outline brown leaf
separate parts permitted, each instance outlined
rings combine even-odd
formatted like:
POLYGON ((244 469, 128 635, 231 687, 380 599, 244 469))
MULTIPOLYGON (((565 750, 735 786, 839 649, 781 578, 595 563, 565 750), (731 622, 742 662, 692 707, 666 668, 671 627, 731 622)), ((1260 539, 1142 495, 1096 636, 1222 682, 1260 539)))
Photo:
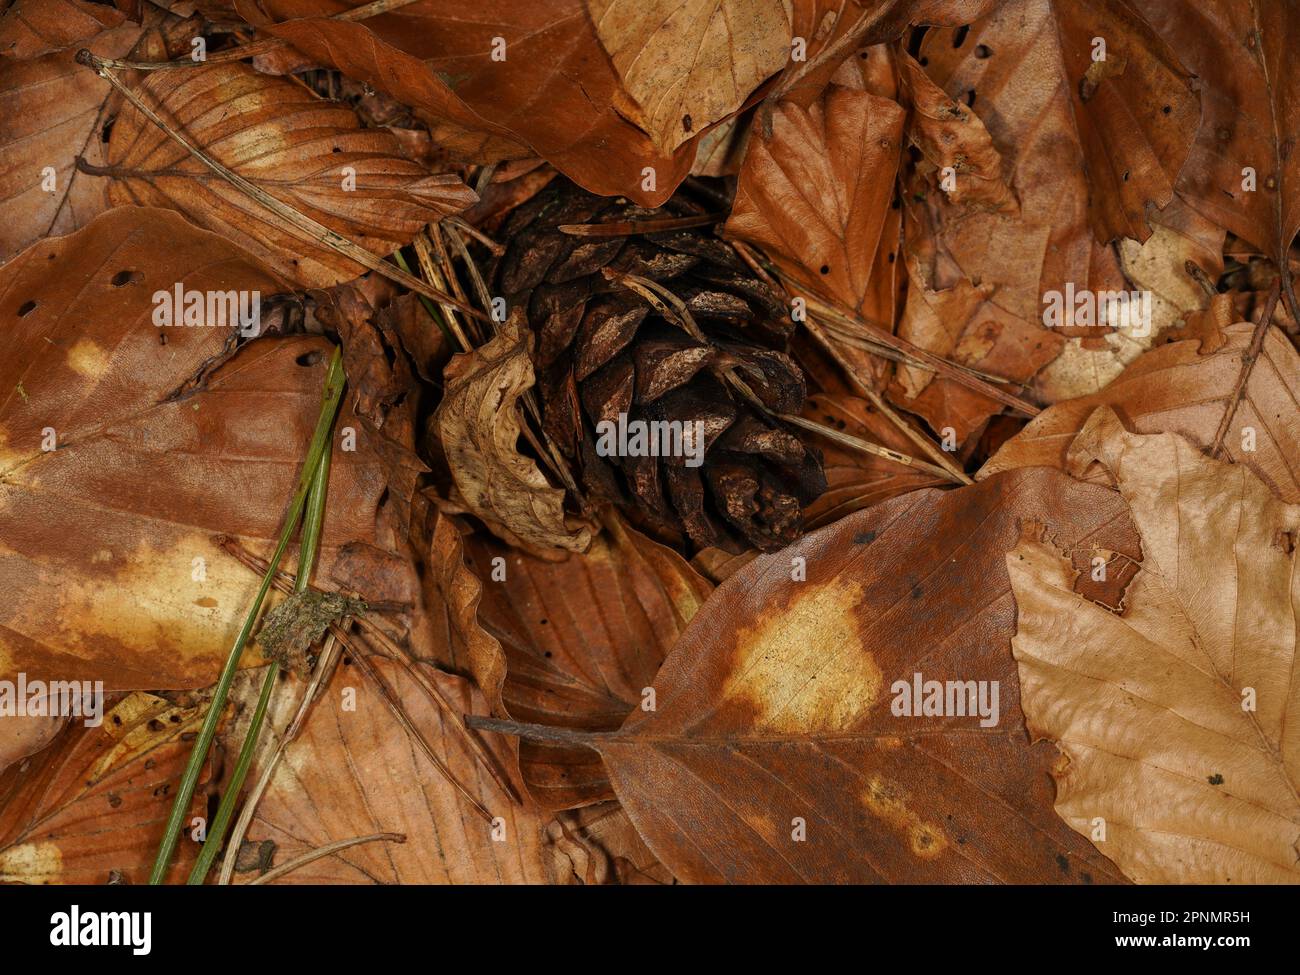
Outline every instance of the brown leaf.
MULTIPOLYGON (((105 124, 113 116, 109 106, 111 89, 106 81, 74 61, 75 52, 69 51, 26 61, 0 60, 0 195, 3 199, 5 218, 0 224, 0 264, 40 238, 75 231, 108 208, 107 183, 76 169, 78 155, 95 165, 103 162, 107 142, 105 124), (47 165, 54 170, 54 192, 47 192, 43 185, 47 165)), ((140 37, 139 27, 123 26, 101 34, 86 46, 99 57, 121 58, 129 53, 140 37)))
MULTIPOLYGON (((920 63, 948 96, 980 117, 1003 160, 1003 176, 1021 202, 1020 213, 952 211, 954 206, 926 187, 925 208, 909 207, 905 229, 917 268, 908 263, 913 282, 923 282, 926 292, 947 292, 964 279, 990 291, 991 312, 971 321, 978 344, 969 348, 968 365, 1022 384, 1060 353, 1062 337, 1097 336, 1097 330, 1082 325, 1047 331, 1042 318, 1044 295, 1072 287, 1094 292, 1127 290, 1117 258, 1104 244, 1116 237, 1148 238, 1147 211, 1170 203, 1174 177, 1188 150, 1198 107, 1187 76, 1168 47, 1120 0, 1010 0, 967 29, 930 31, 921 46, 920 63), (1094 36, 1106 39, 1107 62, 1091 62, 1094 36)), ((939 391, 931 403, 899 403, 919 411, 934 428, 974 431, 999 405, 965 390, 939 391)), ((910 306, 898 332, 938 354, 946 354, 915 317, 925 309, 910 306)))
POLYGON ((1255 244, 1283 268, 1287 268, 1286 254, 1300 226, 1300 156, 1295 149, 1294 119, 1300 107, 1300 76, 1291 53, 1300 24, 1294 4, 1241 0, 1210 0, 1191 9, 1165 0, 1134 0, 1133 6, 1162 34, 1201 83, 1203 112, 1187 162, 1179 176, 1178 191, 1211 220, 1255 244), (1249 191, 1244 184, 1244 166, 1255 171, 1255 188, 1249 191))
MULTIPOLYGON (((8 595, 0 606, 0 672, 59 679, 102 679, 109 689, 205 686, 214 679, 250 604, 259 579, 213 544, 213 534, 230 534, 264 555, 274 541, 317 417, 330 344, 314 336, 256 341, 195 383, 194 376, 221 359, 235 331, 220 327, 156 327, 154 293, 248 290, 270 297, 284 285, 228 241, 194 227, 173 211, 125 208, 103 215, 77 234, 36 245, 0 270, 0 314, 12 353, 0 361, 0 586, 8 595)), ((375 529, 386 484, 382 468, 363 435, 352 452, 340 451, 334 462, 320 571, 327 573, 347 541, 381 544, 375 529)), ((359 426, 349 406, 343 407, 338 427, 359 426)))
POLYGON ((987 209, 1015 212, 1019 205, 1004 179, 1002 158, 979 117, 968 107, 954 100, 929 78, 915 59, 902 51, 898 58, 903 89, 913 111, 908 120, 908 137, 935 170, 938 187, 952 203, 978 206, 987 209), (945 169, 950 170, 951 180, 945 180, 945 169))
POLYGON ((1300 807, 1295 784, 1300 772, 1300 743, 1293 729, 1300 709, 1300 685, 1293 680, 1300 619, 1300 579, 1294 542, 1300 529, 1300 506, 1282 504, 1248 468, 1205 458, 1195 446, 1172 434, 1145 436, 1126 433, 1115 414, 1104 407, 1093 414, 1069 452, 1072 470, 1098 463, 1114 478, 1140 533, 1144 561, 1119 615, 1071 592, 1073 569, 1053 546, 1027 538, 1007 557, 1020 621, 1013 643, 1030 733, 1058 742, 1066 760, 1059 772, 1056 808, 1062 819, 1139 883, 1300 883, 1300 807))
POLYGON ((675 882, 671 874, 655 859, 637 833, 628 816, 616 802, 607 802, 573 811, 560 813, 546 828, 547 851, 551 858, 551 872, 556 884, 671 884, 675 882))
MULTIPOLYGON (((384 255, 409 242, 427 224, 465 208, 476 198, 455 175, 433 175, 403 155, 395 137, 385 130, 364 129, 349 108, 320 98, 296 82, 259 73, 235 62, 182 73, 154 72, 138 87, 141 96, 192 141, 218 161, 278 199, 374 253, 384 255)), ((280 273, 304 285, 326 287, 359 276, 366 269, 319 242, 310 242, 281 224, 265 208, 219 177, 132 106, 125 106, 113 129, 107 167, 112 176, 110 195, 113 203, 171 207, 251 251, 280 273)))
POLYGON ((706 128, 738 110, 753 90, 787 64, 791 48, 791 27, 786 8, 780 0, 757 0, 742 4, 720 4, 710 0, 654 0, 585 0, 597 34, 625 88, 640 110, 635 119, 662 151, 671 152, 706 128))
POLYGON ((583 552, 591 541, 591 528, 564 513, 565 491, 551 487, 535 462, 518 451, 519 430, 518 399, 535 382, 530 353, 532 333, 521 321, 522 309, 516 309, 498 328, 498 334, 483 346, 455 357, 445 371, 445 393, 435 418, 460 501, 496 533, 512 544, 518 542, 537 550, 560 549, 583 552))
MULTIPOLYGON (((1095 548, 1138 555, 1136 540, 1117 494, 1050 471, 1034 469, 949 492, 919 491, 848 516, 782 552, 757 558, 723 584, 697 614, 656 678, 657 710, 634 713, 617 733, 581 739, 602 753, 619 798, 654 854, 684 882, 905 881, 1105 882, 1119 879, 1115 869, 1052 815, 1051 748, 1028 745, 1021 721, 1014 664, 1009 648, 1015 618, 1003 555, 1015 545, 1021 520, 1047 521, 1055 539, 1085 565, 1095 548), (982 728, 979 716, 897 716, 898 681, 909 686, 918 672, 927 680, 999 681, 1000 704, 997 725, 982 728), (792 558, 803 558, 807 581, 792 582, 792 558)), ((1113 601, 1122 589, 1118 572, 1101 595, 1113 601)))
MULTIPOLYGON (((597 732, 617 729, 631 712, 640 707, 666 655, 713 588, 673 551, 639 534, 611 513, 586 554, 569 554, 562 562, 545 562, 478 536, 466 543, 466 562, 483 589, 476 620, 487 634, 491 661, 452 657, 452 664, 474 672, 499 717, 597 732)), ((525 740, 520 746, 520 767, 530 798, 544 809, 572 808, 613 796, 602 765, 588 749, 525 740)))
MULTIPOLYGON (((1226 343, 1213 354, 1199 354, 1200 340, 1190 339, 1161 346, 1141 356, 1114 382, 1097 394, 1060 403, 1045 411, 1008 442, 984 466, 976 477, 983 478, 1014 467, 1049 466, 1065 470, 1068 447, 1096 407, 1105 405, 1117 411, 1131 430, 1141 434, 1176 433, 1205 449, 1212 445, 1240 375, 1242 355, 1249 345, 1254 325, 1240 322, 1223 331, 1226 343)), ((1300 503, 1300 403, 1296 399, 1300 384, 1300 355, 1277 329, 1269 329, 1258 366, 1252 371, 1224 443, 1224 458, 1249 467, 1287 502, 1300 503)))
MULTIPOLYGON (((927 472, 914 470, 892 461, 849 448, 824 437, 818 444, 823 453, 828 489, 805 511, 806 525, 809 530, 833 523, 851 512, 871 507, 898 495, 923 488, 936 487, 949 483, 927 472)), ((822 395, 809 398, 803 416, 858 438, 911 455, 917 454, 916 445, 869 403, 855 397, 840 395, 822 395)))
MULTIPOLYGON (((324 844, 379 832, 405 834, 405 843, 377 842, 356 846, 296 869, 275 882, 296 884, 381 883, 425 884, 548 883, 548 859, 542 852, 543 821, 513 805, 478 762, 461 733, 401 665, 375 655, 369 661, 396 696, 421 734, 452 772, 500 821, 492 824, 481 818, 404 731, 372 684, 342 661, 299 734, 288 746, 248 830, 249 843, 270 840, 276 844, 274 863, 278 866, 324 844)), ((429 669, 428 674, 455 707, 483 714, 486 706, 467 681, 429 669)), ((254 879, 250 874, 236 874, 236 880, 254 879)), ((274 720, 281 728, 289 714, 274 720)))
POLYGON ((425 0, 355 23, 323 19, 330 14, 359 5, 353 0, 237 0, 236 7, 247 22, 286 40, 319 63, 332 66, 446 125, 446 131, 433 133, 440 141, 452 136, 462 149, 477 149, 480 161, 521 155, 517 144, 524 143, 580 185, 599 194, 628 196, 641 205, 659 206, 688 173, 694 152, 693 142, 665 154, 626 116, 635 109, 599 41, 583 0, 538 0, 525 6, 511 0, 485 0, 475 5, 473 18, 466 18, 463 0, 425 0), (643 186, 646 166, 654 171, 654 186, 643 186))
POLYGON ((868 93, 836 86, 829 89, 822 101, 805 110, 792 103, 779 103, 772 111, 769 131, 760 117, 750 140, 726 233, 756 246, 797 282, 874 321, 892 322, 893 287, 875 272, 881 262, 896 257, 897 224, 890 207, 902 143, 904 111, 897 103, 868 93))
POLYGON ((125 19, 122 13, 110 5, 79 0, 13 0, 0 15, 0 56, 25 60, 60 51, 93 38, 102 32, 121 25, 125 19))
MULTIPOLYGON (((53 746, 0 774, 0 883, 67 884, 146 883, 173 801, 172 791, 190 754, 192 737, 204 717, 205 706, 183 707, 148 693, 136 692, 106 711, 99 727, 70 727, 53 746)), ((180 883, 188 873, 200 846, 184 832, 165 882, 180 883)), ((204 796, 199 790, 193 814, 202 817, 204 796)))

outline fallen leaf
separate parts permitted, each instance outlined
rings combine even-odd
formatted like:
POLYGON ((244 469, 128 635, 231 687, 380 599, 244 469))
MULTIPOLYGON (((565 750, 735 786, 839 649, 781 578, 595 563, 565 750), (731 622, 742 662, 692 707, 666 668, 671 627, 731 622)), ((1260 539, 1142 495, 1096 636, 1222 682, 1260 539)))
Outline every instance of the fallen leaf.
POLYGON ((663 152, 671 152, 709 126, 735 112, 764 80, 785 66, 791 54, 791 26, 786 7, 780 0, 755 0, 745 3, 719 3, 714 0, 653 0, 585 0, 597 34, 626 90, 641 110, 636 120, 663 152))
POLYGON ((695 148, 689 143, 670 154, 664 153, 626 116, 634 107, 599 41, 583 0, 547 0, 521 5, 511 0, 485 0, 475 5, 473 18, 467 18, 462 0, 426 0, 355 23, 324 19, 359 4, 348 0, 237 0, 236 8, 247 21, 270 35, 281 37, 319 63, 332 66, 445 124, 464 149, 474 145, 491 159, 502 144, 524 143, 587 190, 607 195, 625 195, 646 206, 660 205, 688 173, 695 148))
POLYGON ((883 309, 892 307, 893 295, 874 294, 872 273, 883 253, 897 256, 886 230, 901 147, 904 113, 897 103, 855 89, 830 88, 823 101, 806 110, 792 104, 779 104, 772 110, 770 135, 763 133, 763 122, 750 140, 726 233, 757 246, 800 284, 827 295, 854 312, 879 320, 883 309))
MULTIPOLYGON (((1055 752, 1025 739, 1009 642, 1015 619, 1003 555, 1015 545, 1022 520, 1048 521, 1057 540, 1085 564, 1094 548, 1138 554, 1119 496, 1052 471, 1034 469, 949 492, 921 490, 850 515, 778 554, 760 556, 725 582, 694 618, 656 678, 657 710, 634 712, 615 734, 572 737, 600 751, 620 800, 653 853, 683 882, 929 882, 1105 882, 1120 879, 1113 867, 1054 817, 1049 772, 1055 752), (998 681, 1000 702, 996 725, 981 726, 981 717, 897 717, 895 682, 911 683, 918 672, 927 680, 998 681), (792 581, 794 560, 802 559, 807 581, 792 581)), ((1103 595, 1115 600, 1123 585, 1117 572, 1103 595)))
POLYGON ((93 38, 102 32, 121 25, 125 19, 125 15, 111 5, 80 0, 13 0, 0 15, 0 57, 25 60, 60 51, 93 38))
MULTIPOLYGON (((152 694, 136 692, 106 711, 99 727, 83 727, 79 721, 46 750, 0 774, 0 883, 71 884, 146 883, 172 804, 172 789, 190 755, 190 740, 204 717, 205 707, 181 707, 152 694)), ((200 847, 185 831, 164 882, 180 884, 187 875, 200 847)), ((204 816, 201 791, 192 810, 195 816, 204 816)))
MULTIPOLYGON (((1116 411, 1134 432, 1143 434, 1176 433, 1203 448, 1211 447, 1240 376, 1242 355, 1250 343, 1254 325, 1238 322, 1222 332, 1227 342, 1213 354, 1201 355, 1199 339, 1189 339, 1161 346, 1141 356, 1104 390, 1093 395, 1060 403, 1044 411, 988 460, 976 477, 982 479, 1013 468, 1044 466, 1065 470, 1068 447, 1097 407, 1107 406, 1116 411)), ((1286 501, 1300 504, 1300 403, 1296 399, 1300 384, 1300 356, 1278 329, 1269 329, 1257 369, 1252 370, 1223 445, 1224 458, 1249 467, 1286 501)))
MULTIPOLYGON (((369 659, 433 749, 462 783, 494 814, 495 823, 481 819, 401 727, 372 683, 342 660, 297 737, 289 743, 249 827, 248 842, 271 841, 275 844, 275 866, 332 842, 385 831, 406 835, 405 843, 376 842, 355 846, 291 871, 275 883, 426 884, 549 883, 548 858, 542 851, 543 822, 510 802, 479 763, 460 732, 430 700, 416 680, 400 665, 378 656, 369 659)), ((482 713, 486 706, 467 681, 429 669, 427 673, 456 708, 482 713)), ((270 722, 282 728, 289 716, 284 713, 270 722)), ((236 873, 236 882, 254 878, 236 873)))
MULTIPOLYGON (((410 242, 424 226, 470 205, 476 198, 456 175, 433 175, 403 155, 395 137, 385 130, 363 129, 350 108, 322 99, 294 81, 261 74, 244 64, 215 64, 202 71, 151 73, 137 90, 141 97, 209 155, 276 198, 375 254, 385 255, 410 242)), ((113 177, 109 195, 114 204, 171 207, 250 251, 287 278, 306 286, 327 287, 363 274, 365 268, 318 241, 309 241, 280 223, 267 209, 215 174, 133 107, 125 106, 113 129, 103 174, 113 177)))
MULTIPOLYGON (((112 116, 108 83, 74 61, 74 52, 70 51, 24 61, 0 60, 0 193, 6 218, 0 224, 0 264, 39 239, 75 231, 108 208, 106 183, 76 169, 78 155, 93 164, 102 164, 107 143, 106 124, 112 116), (52 169, 53 192, 46 190, 51 173, 52 169)), ((101 34, 86 46, 99 57, 121 58, 129 53, 140 38, 139 27, 125 26, 101 34)))
POLYGON ((1300 77, 1290 55, 1300 24, 1294 4, 1243 0, 1210 0, 1191 9, 1163 0, 1134 0, 1133 6, 1163 35, 1200 82, 1203 112, 1190 153, 1178 179, 1178 192, 1211 220, 1255 244, 1290 275, 1286 254, 1300 227, 1300 159, 1295 152, 1294 117, 1300 102, 1300 77))
POLYGON ((516 308, 507 321, 499 324, 497 335, 481 347, 453 358, 445 373, 445 394, 435 417, 460 502, 492 530, 513 544, 522 543, 537 550, 558 549, 583 552, 591 542, 591 529, 564 513, 565 491, 551 487, 534 461, 517 451, 520 428, 517 406, 520 396, 534 384, 534 372, 530 356, 532 332, 521 323, 522 311, 516 308))
MULTIPOLYGON (((616 730, 631 712, 646 704, 645 695, 668 652, 713 588, 673 551, 632 530, 610 512, 603 530, 585 554, 570 554, 561 562, 546 562, 477 535, 464 542, 464 559, 481 592, 475 620, 462 618, 460 639, 452 642, 451 667, 473 673, 498 717, 592 731, 616 730), (481 634, 462 632, 465 627, 481 627, 481 634)), ((519 765, 531 801, 548 810, 572 808, 612 797, 606 774, 597 757, 587 749, 561 744, 525 741, 520 743, 519 765)), ((458 539, 441 524, 434 538, 434 560, 459 560, 458 539)))
POLYGON ((1018 629, 1012 645, 1019 669, 1024 709, 1031 734, 1057 742, 1066 760, 1058 772, 1056 808, 1062 819, 1139 883, 1300 883, 1300 805, 1294 784, 1300 772, 1300 748, 1294 731, 1300 688, 1293 679, 1300 619, 1300 584, 1294 543, 1300 528, 1300 506, 1284 504, 1246 467, 1205 458, 1196 446, 1172 434, 1144 436, 1125 432, 1116 414, 1103 407, 1092 415, 1069 451, 1072 470, 1099 463, 1113 476, 1142 538, 1142 567, 1126 593, 1122 615, 1095 604, 1070 591, 1074 570, 1052 545, 1026 538, 1007 558, 1018 611, 1018 629))
MULTIPOLYGON (((314 335, 255 342, 210 372, 236 336, 230 327, 157 327, 155 293, 224 293, 235 288, 270 296, 283 289, 281 282, 229 242, 192 226, 173 211, 124 208, 103 215, 78 233, 35 245, 0 270, 0 321, 6 322, 10 354, 0 360, 0 588, 8 594, 0 608, 0 673, 26 672, 33 678, 102 679, 108 689, 200 687, 213 681, 234 640, 258 584, 257 576, 213 544, 213 534, 231 535, 262 555, 272 547, 317 417, 330 344, 314 335)), ((320 567, 327 573, 347 542, 381 543, 375 529, 386 484, 381 464, 362 436, 355 451, 336 452, 320 567)), ((338 428, 360 425, 345 405, 338 428)))
MULTIPOLYGON (((841 445, 827 437, 818 441, 823 453, 828 489, 806 509, 806 526, 810 530, 832 523, 854 511, 871 507, 898 495, 925 488, 942 486, 949 482, 928 472, 912 469, 895 462, 841 445)), ((822 395, 809 398, 803 416, 853 436, 913 456, 919 453, 917 446, 881 413, 865 400, 844 395, 822 395)))

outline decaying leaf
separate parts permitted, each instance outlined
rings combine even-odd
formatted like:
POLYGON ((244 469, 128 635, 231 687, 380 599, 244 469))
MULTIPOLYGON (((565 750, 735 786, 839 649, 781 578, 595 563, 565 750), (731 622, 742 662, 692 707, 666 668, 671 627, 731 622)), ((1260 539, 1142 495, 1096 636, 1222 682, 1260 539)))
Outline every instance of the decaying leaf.
MULTIPOLYGON (((1176 433, 1203 448, 1211 448, 1240 378, 1242 356, 1250 342, 1254 325, 1239 322, 1222 331, 1225 343, 1212 354, 1201 354, 1198 339, 1188 339, 1159 347, 1143 355, 1100 393, 1053 405, 1010 440, 980 469, 979 479, 1017 467, 1049 466, 1064 470, 1069 446, 1097 406, 1107 406, 1116 411, 1133 431, 1145 434, 1176 433)), ((1274 328, 1267 334, 1258 366, 1252 370, 1223 442, 1223 457, 1249 467, 1286 501, 1300 503, 1300 360, 1293 345, 1274 328)), ((1101 472, 1096 472, 1098 483, 1110 483, 1101 472)))
MULTIPOLYGON (((274 841, 276 866, 328 843, 381 832, 405 834, 405 843, 376 842, 353 847, 287 873, 279 883, 412 883, 435 884, 549 883, 549 859, 542 851, 544 822, 511 803, 480 764, 455 725, 431 702, 418 683, 402 666, 375 656, 370 662, 453 775, 499 820, 494 823, 479 817, 395 720, 376 688, 343 660, 296 740, 289 744, 249 829, 249 842, 274 841)), ((428 669, 428 673, 456 708, 483 713, 485 706, 466 681, 428 669)), ((282 728, 288 714, 270 721, 282 728)), ((248 874, 236 874, 236 882, 254 879, 248 874)))
MULTIPOLYGON (((274 542, 318 413, 329 343, 314 335, 257 341, 215 368, 236 336, 237 313, 227 304, 213 310, 202 296, 258 293, 269 299, 283 284, 248 255, 216 235, 195 228, 173 211, 127 208, 107 213, 76 234, 35 245, 0 270, 0 312, 9 353, 0 360, 0 589, 0 673, 59 679, 101 679, 109 689, 201 687, 212 681, 232 644, 258 584, 257 575, 215 546, 212 535, 228 534, 263 555, 274 542), (178 289, 200 296, 192 326, 160 325, 160 313, 178 289)), ((375 524, 386 483, 381 465, 362 437, 355 451, 340 451, 334 463, 320 570, 328 572, 348 541, 383 545, 375 524)), ((345 407, 339 428, 358 425, 345 407)))
POLYGON ((695 145, 691 142, 665 154, 627 117, 635 108, 598 38, 584 0, 541 0, 523 5, 512 0, 482 0, 467 19, 463 0, 425 0, 355 23, 323 19, 325 14, 359 5, 355 0, 237 0, 236 8, 248 22, 286 40, 317 63, 334 66, 446 126, 444 133, 480 159, 485 150, 523 143, 585 188, 597 193, 628 196, 645 205, 657 205, 667 198, 689 171, 695 145))
POLYGON ((1069 450, 1072 471, 1100 463, 1130 506, 1142 543, 1142 568, 1128 589, 1122 614, 1097 605, 1071 591, 1074 570, 1052 544, 1026 538, 1007 558, 1018 611, 1018 629, 1012 644, 1019 669, 1024 709, 1031 734, 1058 742, 1065 760, 1058 771, 1056 808, 1062 819, 1139 883, 1300 883, 1300 807, 1295 784, 1300 773, 1300 740, 1295 732, 1300 686, 1294 678, 1300 629, 1300 587, 1295 540, 1300 529, 1300 506, 1284 504, 1246 467, 1205 458, 1194 445, 1173 434, 1128 434, 1113 411, 1097 409, 1069 450))
MULTIPOLYGON (((204 716, 204 707, 183 707, 151 694, 136 692, 104 711, 100 725, 88 728, 79 721, 47 749, 0 774, 0 883, 54 884, 106 884, 117 874, 116 882, 145 883, 172 803, 172 789, 189 755, 190 739, 204 716)), ((182 883, 200 846, 185 836, 166 880, 170 883, 182 883)), ((196 805, 195 815, 203 815, 201 802, 196 805)))
POLYGON ((787 63, 792 38, 788 12, 781 0, 753 0, 743 3, 719 3, 714 0, 654 0, 585 0, 597 33, 625 88, 640 110, 636 120, 662 150, 671 152, 709 126, 739 109, 753 90, 787 63))
MULTIPOLYGON (((456 602, 455 582, 479 591, 475 616, 453 616, 454 635, 448 665, 473 674, 497 717, 598 732, 615 730, 634 709, 655 703, 645 697, 666 655, 713 588, 676 553, 633 531, 611 513, 586 554, 571 553, 561 562, 546 562, 487 539, 474 537, 463 544, 444 518, 434 531, 433 558, 442 565, 454 567, 439 574, 449 602, 456 602), (464 558, 472 577, 456 570, 464 558)), ((518 764, 530 799, 543 809, 570 809, 613 796, 599 759, 587 749, 558 743, 521 741, 518 764)))
MULTIPOLYGON (((346 106, 328 102, 290 80, 262 74, 236 62, 182 74, 153 73, 138 87, 142 98, 210 156, 285 203, 372 252, 383 255, 409 242, 423 226, 467 207, 476 198, 455 175, 433 175, 403 155, 394 136, 383 129, 362 129, 355 114, 346 106)), ((366 269, 318 241, 307 241, 238 189, 222 179, 133 107, 126 105, 113 128, 104 173, 112 177, 111 198, 114 203, 172 207, 250 251, 287 278, 303 285, 325 287, 356 277, 366 269)))
MULTIPOLYGON (((0 192, 6 217, 0 224, 0 264, 34 242, 48 236, 73 232, 108 208, 107 184, 76 169, 79 155, 92 164, 102 164, 107 144, 105 125, 112 117, 109 83, 75 62, 73 50, 24 61, 0 60, 0 192)), ((126 25, 101 34, 86 46, 97 56, 119 58, 130 52, 140 38, 140 28, 126 25)))
MULTIPOLYGON (((726 581, 691 622, 655 681, 656 711, 635 711, 617 733, 576 738, 601 752, 620 800, 655 855, 685 882, 903 881, 1105 882, 1120 879, 1114 868, 1055 818, 1051 810, 1053 752, 1025 739, 1010 648, 1015 619, 1003 555, 1015 545, 1022 519, 1047 520, 1053 537, 1085 566, 1095 549, 1139 555, 1119 496, 1050 470, 1021 471, 953 492, 918 491, 848 516, 779 554, 758 557, 726 581), (990 722, 967 710, 964 716, 900 716, 897 681, 910 687, 919 680, 999 682, 998 716, 990 722)), ((1116 600, 1121 580, 1115 574, 1101 597, 1116 600)))
POLYGON ((110 4, 89 2, 85 0, 11 0, 0 15, 0 57, 25 60, 60 51, 95 37, 102 32, 121 25, 125 19, 124 14, 110 4))
POLYGON ((550 486, 534 461, 519 452, 520 422, 517 410, 519 397, 534 384, 534 373, 529 351, 532 335, 515 311, 507 321, 499 324, 497 336, 483 346, 454 358, 445 371, 445 395, 437 411, 437 423, 459 498, 467 508, 502 538, 541 550, 556 549, 583 552, 591 541, 591 529, 564 512, 564 491, 550 486))

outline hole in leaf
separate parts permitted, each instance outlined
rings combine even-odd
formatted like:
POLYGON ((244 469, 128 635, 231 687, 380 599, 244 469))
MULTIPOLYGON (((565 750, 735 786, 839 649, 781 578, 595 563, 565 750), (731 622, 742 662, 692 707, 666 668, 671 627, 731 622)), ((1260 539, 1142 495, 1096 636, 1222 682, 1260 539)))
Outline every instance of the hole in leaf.
POLYGON ((978 44, 975 49, 974 54, 976 58, 981 60, 989 58, 993 52, 986 44, 978 44))
POLYGON ((115 287, 120 287, 125 285, 131 281, 133 276, 133 272, 128 270, 123 270, 116 273, 112 278, 110 283, 115 287))
POLYGON ((830 269, 829 265, 824 264, 819 268, 821 275, 826 275, 830 273, 830 269))
POLYGON ((954 32, 952 42, 952 47, 956 49, 960 48, 963 44, 969 32, 969 25, 963 25, 954 32))
POLYGON ((322 357, 318 351, 312 351, 297 356, 295 360, 296 364, 303 367, 311 367, 318 363, 322 357))
POLYGON ((21 305, 17 310, 18 317, 25 317, 33 311, 37 306, 37 302, 30 300, 21 305))

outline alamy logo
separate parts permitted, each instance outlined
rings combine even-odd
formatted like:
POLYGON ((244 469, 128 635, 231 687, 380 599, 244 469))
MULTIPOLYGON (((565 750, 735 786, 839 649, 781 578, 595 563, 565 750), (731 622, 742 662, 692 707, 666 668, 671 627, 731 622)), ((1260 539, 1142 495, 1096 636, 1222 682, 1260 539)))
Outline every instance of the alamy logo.
POLYGON ((620 412, 616 421, 603 420, 596 424, 597 435, 596 452, 601 457, 685 457, 685 467, 698 467, 702 465, 705 450, 704 421, 629 420, 627 413, 620 412))
POLYGON ((95 728, 103 722, 103 681, 28 681, 25 672, 19 672, 16 681, 0 679, 0 717, 82 717, 86 727, 95 728))
POLYGON ((1059 327, 1071 325, 1094 326, 1111 326, 1136 338, 1143 338, 1150 334, 1152 322, 1152 297, 1150 291, 1105 291, 1097 292, 1087 289, 1075 289, 1073 282, 1068 282, 1064 292, 1056 290, 1046 291, 1043 296, 1045 306, 1042 316, 1043 324, 1048 327, 1059 327))
POLYGON ((78 905, 73 904, 68 912, 57 912, 51 916, 50 944, 56 946, 130 946, 134 955, 148 955, 151 950, 151 912, 81 912, 78 905))
POLYGON ((260 331, 260 291, 209 291, 185 290, 180 282, 170 291, 159 290, 152 295, 154 307, 152 319, 156 327, 237 327, 244 337, 256 337, 260 331))
POLYGON ((949 681, 925 680, 920 672, 915 672, 911 681, 900 679, 891 684, 891 692, 894 696, 890 711, 896 716, 980 717, 980 727, 995 727, 999 720, 999 703, 1000 685, 998 681, 949 681))

